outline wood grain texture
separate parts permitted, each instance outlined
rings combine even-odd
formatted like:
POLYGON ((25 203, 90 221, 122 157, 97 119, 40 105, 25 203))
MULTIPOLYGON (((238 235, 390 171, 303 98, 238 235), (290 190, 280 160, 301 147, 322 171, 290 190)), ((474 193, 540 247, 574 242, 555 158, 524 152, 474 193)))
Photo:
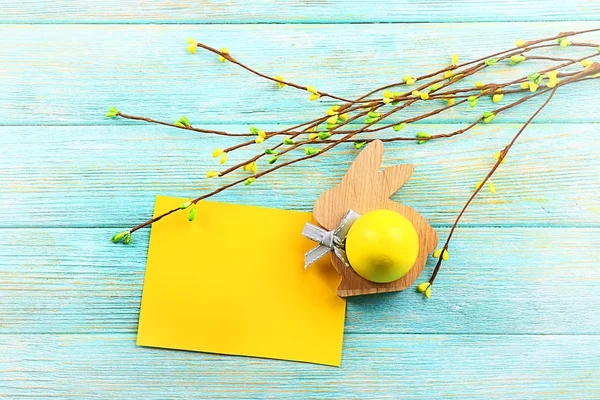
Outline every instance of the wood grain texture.
MULTIPOLYGON (((185 50, 185 38, 192 37, 218 48, 225 46, 238 59, 267 74, 276 75, 329 92, 354 97, 385 84, 399 81, 404 74, 419 76, 447 66, 453 52, 458 53, 462 60, 471 60, 513 47, 515 40, 554 36, 561 31, 598 28, 599 22, 567 22, 554 24, 524 23, 448 24, 277 25, 257 26, 128 25, 0 25, 0 79, 7 83, 0 94, 2 101, 0 124, 21 125, 116 124, 104 115, 111 105, 129 114, 149 116, 173 121, 184 113, 196 124, 213 123, 263 124, 279 122, 289 124, 320 116, 331 102, 320 101, 310 102, 306 93, 287 87, 280 90, 272 83, 251 75, 231 63, 220 64, 216 56, 202 52, 192 55, 185 50)), ((536 122, 600 122, 600 93, 594 84, 576 84, 577 91, 560 92, 536 122)), ((517 67, 496 64, 465 83, 485 82, 522 77, 538 70, 541 64, 528 61, 517 67)), ((436 123, 472 121, 494 105, 487 101, 474 108, 456 107, 434 119, 436 123)), ((514 110, 499 115, 495 122, 522 122, 544 101, 541 96, 514 110)), ((555 48, 547 53, 559 56, 569 53, 583 56, 597 53, 594 49, 569 49, 555 48)), ((410 117, 423 112, 423 107, 410 107, 401 116, 410 117)), ((600 34, 590 34, 579 39, 600 42, 600 34)), ((515 96, 506 96, 500 105, 507 104, 515 96)))
MULTIPOLYGON (((599 272, 596 255, 600 246, 599 148, 600 94, 596 85, 578 85, 575 93, 559 93, 517 144, 494 178, 498 194, 481 193, 456 233, 449 262, 439 276, 429 301, 411 290, 349 299, 342 367, 338 369, 303 364, 138 348, 134 346, 149 231, 136 232, 133 246, 115 246, 107 240, 117 229, 131 226, 151 215, 155 194, 190 197, 217 185, 200 177, 216 166, 209 155, 213 147, 235 142, 103 117, 108 107, 171 121, 185 113, 195 124, 247 132, 249 123, 265 128, 288 125, 319 115, 333 102, 308 102, 305 93, 279 89, 207 54, 187 55, 184 40, 190 36, 216 47, 227 46, 234 56, 261 71, 349 97, 399 78, 406 74, 418 75, 447 64, 455 51, 464 61, 510 47, 517 40, 553 35, 561 31, 599 27, 600 3, 588 0, 539 2, 460 0, 456 1, 338 2, 218 2, 118 1, 4 0, 0 13, 0 398, 244 398, 600 398, 600 319, 597 312, 599 272)), ((404 142, 386 145, 384 164, 414 163, 414 175, 392 199, 415 208, 444 235, 463 203, 493 163, 492 157, 542 101, 541 97, 460 138, 421 145, 404 142)), ((357 152, 349 144, 331 152, 318 163, 299 164, 293 171, 281 171, 246 187, 225 192, 214 200, 309 211, 317 197, 339 181, 357 152)), ((493 107, 483 100, 474 111, 463 107, 402 131, 408 137, 419 131, 447 133, 493 107)), ((518 68, 493 67, 478 79, 485 82, 532 73, 540 64, 527 62, 518 68)), ((430 258, 422 276, 428 276, 434 265, 430 258)), ((229 161, 253 154, 244 150, 229 161)))
POLYGON ((3 378, 0 395, 8 397, 39 397, 43 396, 126 399, 143 397, 147 399, 180 398, 284 398, 288 399, 375 398, 403 399, 452 397, 457 398, 562 398, 593 399, 600 390, 600 337, 563 335, 531 336, 464 335, 460 336, 434 335, 346 335, 341 368, 166 350, 136 348, 134 335, 0 335, 3 360, 0 368, 3 378))
POLYGON ((213 1, 176 2, 165 0, 142 1, 136 0, 77 1, 59 0, 41 2, 32 0, 5 0, 0 22, 9 23, 126 23, 141 24, 145 23, 206 24, 224 23, 229 24, 284 23, 288 24, 307 23, 421 22, 546 21, 587 20, 600 12, 600 7, 597 2, 586 0, 572 0, 568 4, 558 1, 529 1, 509 0, 492 3, 487 3, 476 0, 460 0, 452 2, 433 0, 425 2, 415 2, 408 0, 396 1, 392 4, 354 0, 342 1, 305 1, 283 0, 273 1, 265 0, 253 1, 250 7, 244 0, 234 0, 225 2, 213 1))
MULTIPOLYGON (((348 298, 345 331, 350 334, 401 333, 456 334, 600 334, 600 318, 594 305, 597 301, 600 270, 596 265, 597 251, 600 245, 600 228, 510 228, 459 228, 451 247, 451 257, 436 280, 431 299, 427 300, 413 287, 403 292, 348 298)), ((148 243, 148 231, 136 232, 132 246, 113 245, 109 240, 115 229, 37 228, 33 229, 0 229, 0 334, 39 333, 65 333, 88 334, 113 332, 136 333, 148 243)), ((430 257, 422 275, 425 280, 434 268, 435 260, 430 257)), ((449 229, 439 229, 440 237, 445 237, 449 229)), ((377 360, 365 359, 366 365, 377 360)))
MULTIPOLYGON (((152 215, 155 195, 194 197, 242 175, 241 171, 221 180, 204 179, 205 172, 218 168, 219 164, 209 155, 214 148, 239 143, 236 139, 215 138, 171 128, 146 126, 69 127, 0 127, 0 227, 60 226, 65 227, 112 227, 116 229, 134 226, 152 215)), ((600 142, 597 124, 536 124, 529 127, 493 179, 497 189, 496 195, 484 190, 461 221, 461 226, 600 226, 600 183, 597 178, 600 167, 600 142)), ((493 154, 503 148, 520 125, 494 124, 479 126, 462 136, 419 145, 413 142, 387 143, 383 166, 410 162, 416 168, 410 180, 392 197, 393 201, 412 207, 435 227, 450 225, 475 186, 493 165, 493 154)), ((310 211, 317 197, 337 184, 358 152, 350 143, 333 150, 316 160, 301 163, 262 178, 252 185, 233 188, 215 197, 217 201, 310 211)), ((407 126, 400 134, 411 137, 419 131, 442 133, 459 129, 458 125, 434 125, 407 126)), ((228 166, 251 157, 262 146, 254 146, 229 155, 228 166)), ((231 130, 244 131, 246 126, 230 125, 231 130)), ((264 161, 257 166, 262 170, 268 166, 264 161)), ((276 129, 271 125, 260 125, 266 129, 276 129)))
POLYGON ((417 232, 419 249, 416 261, 410 270, 402 277, 392 282, 382 283, 372 282, 360 276, 334 254, 330 255, 333 265, 342 278, 336 293, 341 297, 390 292, 403 290, 411 286, 421 273, 429 255, 435 248, 438 242, 437 232, 414 209, 390 200, 390 196, 397 192, 408 179, 414 170, 414 166, 410 164, 398 164, 381 170, 384 153, 384 145, 379 139, 368 144, 356 157, 339 183, 318 197, 313 208, 313 216, 321 226, 330 231, 337 228, 349 209, 361 214, 376 210, 387 209, 397 212, 408 219, 417 232))

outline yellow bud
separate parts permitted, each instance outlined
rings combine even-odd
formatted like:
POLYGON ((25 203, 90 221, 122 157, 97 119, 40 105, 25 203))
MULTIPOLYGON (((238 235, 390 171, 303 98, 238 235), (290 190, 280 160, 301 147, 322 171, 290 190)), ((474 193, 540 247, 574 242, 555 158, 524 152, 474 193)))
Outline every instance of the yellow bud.
POLYGON ((327 124, 334 124, 336 123, 338 119, 338 115, 334 115, 326 119, 327 124))
POLYGON ((459 60, 459 56, 456 54, 452 54, 451 60, 451 64, 455 66, 456 65, 457 65, 459 60))
POLYGON ((331 110, 336 111, 338 111, 340 108, 340 106, 336 105, 334 106, 333 107, 332 105, 331 110))
POLYGON ((427 288, 425 292, 425 297, 429 299, 431 295, 431 286, 427 288))
POLYGON ((265 139, 259 136, 254 139, 255 143, 259 144, 264 142, 265 139))
POLYGON ((212 153, 212 157, 215 158, 219 156, 224 153, 224 150, 219 148, 215 148, 212 153))
POLYGON ((518 40, 515 42, 515 46, 517 47, 521 47, 525 46, 526 42, 523 40, 518 40))
POLYGON ((569 46, 571 43, 568 39, 564 38, 560 43, 560 47, 564 47, 562 48, 569 46))
POLYGON ((306 88, 307 91, 314 94, 318 94, 317 90, 312 86, 310 85, 309 84, 306 88))
POLYGON ((223 63, 225 63, 227 60, 222 56, 218 56, 219 61, 223 63))
POLYGON ((491 180, 487 182, 489 182, 489 189, 491 193, 496 193, 496 190, 494 185, 491 180))
POLYGON ((192 54, 195 54, 197 49, 197 45, 195 44, 188 44, 190 45, 186 46, 187 51, 192 54))
POLYGON ((306 130, 306 132, 315 132, 317 127, 315 126, 312 127, 306 130))
POLYGON ((415 90, 411 92, 412 95, 416 97, 419 97, 421 94, 421 92, 417 90, 415 90))
POLYGON ((429 98, 429 94, 427 93, 421 93, 420 96, 421 99, 424 100, 428 100, 429 98))
MULTIPOLYGON (((499 151, 497 152, 493 155, 493 157, 495 160, 499 160, 500 158, 501 152, 499 151)), ((506 159, 506 157, 504 157, 501 162, 501 164, 505 163, 506 159)))
POLYGON ((311 93, 308 100, 313 101, 321 97, 320 94, 316 93, 311 93))
POLYGON ((229 54, 229 53, 228 49, 224 48, 222 48, 221 47, 220 52, 225 54, 229 54))
POLYGON ((554 88, 557 84, 560 81, 556 80, 549 80, 546 85, 547 85, 548 88, 554 88))
POLYGON ((520 87, 523 89, 528 89, 529 87, 529 82, 524 82, 522 83, 521 83, 520 87))
POLYGON ((256 174, 257 170, 257 166, 256 162, 255 162, 251 163, 251 165, 250 170, 252 174, 256 174))
POLYGON ((390 102, 394 101, 394 99, 389 97, 384 97, 383 99, 383 103, 386 104, 390 103, 390 102))
POLYGON ((558 76, 558 71, 554 70, 552 71, 550 71, 546 74, 550 81, 551 80, 556 80, 558 79, 557 74, 558 76))
POLYGON ((218 172, 212 171, 208 171, 210 172, 207 172, 206 177, 208 178, 212 178, 217 177, 221 174, 218 172))
POLYGON ((476 189, 478 189, 482 186, 483 182, 481 181, 482 182, 478 182, 475 186, 476 189))
POLYGON ((481 88, 481 87, 485 86, 485 84, 481 82, 476 82, 474 86, 477 88, 481 88))
POLYGON ((383 97, 386 98, 391 98, 393 97, 393 93, 391 91, 387 90, 383 92, 383 97))
POLYGON ((424 292, 432 285, 428 282, 424 282, 420 284, 419 284, 417 288, 418 291, 420 292, 424 292))
POLYGON ((444 77, 447 79, 452 77, 453 75, 453 71, 451 70, 449 70, 444 73, 444 77))
POLYGON ((245 165, 241 168, 245 171, 248 171, 250 168, 252 163, 250 163, 245 165))
POLYGON ((308 137, 309 140, 313 140, 319 136, 315 133, 311 133, 308 137))
POLYGON ((187 41, 186 42, 189 44, 197 44, 197 43, 193 38, 189 38, 185 40, 187 41))
POLYGON ((221 163, 219 164, 224 164, 227 160, 227 155, 225 152, 221 157, 219 162, 221 163))
POLYGON ((408 80, 413 78, 409 75, 407 74, 403 76, 403 80, 406 82, 408 80))
POLYGON ((326 110, 326 115, 333 116, 331 115, 336 115, 337 113, 331 109, 326 110))
POLYGON ((530 92, 534 92, 538 89, 539 85, 535 84, 537 83, 531 82, 530 81, 529 86, 530 92))
POLYGON ((502 94, 495 94, 494 96, 493 94, 492 101, 495 103, 497 103, 501 101, 504 95, 502 94))
POLYGON ((582 60, 580 63, 585 69, 589 68, 593 63, 593 61, 589 59, 584 59, 586 60, 582 60))
POLYGON ((413 85, 416 81, 416 79, 412 78, 407 80, 406 79, 406 84, 409 85, 413 85))
POLYGON ((283 84, 284 79, 280 76, 275 76, 274 79, 278 82, 276 82, 279 88, 282 88, 286 86, 284 82, 283 84))
POLYGON ((348 118, 348 113, 343 113, 345 114, 341 114, 340 117, 343 121, 346 121, 348 118))
POLYGON ((454 104, 455 102, 455 98, 447 98, 449 99, 445 99, 447 100, 447 104, 450 106, 454 104))
POLYGON ((266 132, 263 130, 259 130, 257 133, 258 137, 265 139, 266 137, 266 132))

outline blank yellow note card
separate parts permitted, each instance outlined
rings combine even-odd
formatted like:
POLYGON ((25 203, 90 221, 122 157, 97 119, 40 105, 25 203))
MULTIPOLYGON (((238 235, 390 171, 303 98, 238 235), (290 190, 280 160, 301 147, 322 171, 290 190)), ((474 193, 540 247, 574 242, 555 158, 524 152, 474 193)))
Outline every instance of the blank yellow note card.
MULTIPOLYGON (((304 270, 304 254, 316 244, 300 235, 305 222, 312 221, 311 213, 203 201, 198 203, 196 219, 190 223, 187 218, 188 210, 180 211, 152 225, 137 337, 137 345, 227 354, 262 357, 300 361, 340 366, 345 310, 345 300, 338 297, 336 291, 340 278, 327 256, 304 270)), ((157 215, 181 205, 185 199, 158 196, 153 214, 157 215)))

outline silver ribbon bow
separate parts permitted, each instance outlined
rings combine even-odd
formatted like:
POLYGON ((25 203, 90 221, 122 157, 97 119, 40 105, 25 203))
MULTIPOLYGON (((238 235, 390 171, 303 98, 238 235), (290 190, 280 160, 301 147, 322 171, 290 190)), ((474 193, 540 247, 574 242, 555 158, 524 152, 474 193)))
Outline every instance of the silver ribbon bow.
POLYGON ((318 245, 305 254, 305 270, 313 263, 331 251, 347 265, 348 263, 344 246, 345 239, 351 226, 361 215, 352 210, 349 210, 335 230, 329 231, 307 222, 302 232, 302 235, 318 243, 318 245))

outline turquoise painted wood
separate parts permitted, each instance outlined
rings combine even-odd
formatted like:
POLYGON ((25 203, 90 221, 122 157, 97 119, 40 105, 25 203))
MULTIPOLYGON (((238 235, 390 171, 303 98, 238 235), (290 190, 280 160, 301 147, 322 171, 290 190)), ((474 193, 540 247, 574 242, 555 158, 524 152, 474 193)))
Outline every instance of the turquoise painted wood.
POLYGON ((11 364, 0 366, 4 379, 0 393, 21 397, 38 397, 42 396, 127 399, 136 398, 162 399, 166 398, 299 398, 303 399, 344 398, 410 399, 451 397, 456 398, 498 398, 589 399, 596 398, 600 387, 598 376, 600 353, 600 338, 596 335, 449 335, 398 334, 346 335, 344 341, 343 360, 340 368, 244 358, 134 347, 135 336, 131 334, 74 335, 70 334, 44 335, 7 335, 0 335, 4 358, 11 364))
POLYGON ((518 0, 509 0, 485 3, 477 0, 461 0, 450 2, 439 0, 430 0, 426 2, 418 2, 407 0, 396 1, 391 4, 384 2, 368 2, 357 0, 348 0, 343 2, 327 1, 318 2, 308 1, 280 0, 276 1, 262 0, 254 1, 250 4, 243 0, 235 0, 224 2, 203 0, 190 2, 176 2, 165 0, 144 1, 138 0, 108 0, 100 2, 92 2, 61 0, 44 1, 24 0, 5 0, 0 21, 7 23, 59 23, 63 24, 86 23, 118 23, 141 24, 155 23, 166 24, 195 24, 322 23, 407 22, 470 22, 590 20, 599 14, 600 4, 590 0, 572 0, 567 3, 557 0, 525 2, 518 0))
MULTIPOLYGON (((206 54, 186 55, 185 39, 190 36, 216 47, 226 46, 237 57, 262 71, 350 97, 376 86, 446 65, 454 51, 466 60, 512 46, 514 40, 550 36, 562 31, 600 27, 598 2, 586 0, 568 2, 483 2, 474 0, 414 2, 248 2, 32 1, 4 1, 0 18, 0 398, 48 397, 116 398, 442 398, 600 398, 600 319, 595 306, 599 302, 600 176, 600 81, 574 87, 575 93, 560 92, 524 134, 494 178, 498 193, 482 193, 464 218, 452 244, 450 261, 441 273, 429 302, 413 290, 348 300, 342 367, 336 368, 297 363, 135 347, 135 337, 149 231, 138 232, 131 247, 111 245, 109 236, 150 216, 155 195, 194 196, 217 185, 201 177, 216 164, 209 154, 215 148, 237 141, 103 117, 109 106, 170 121, 185 113, 194 124, 245 133, 251 123, 270 130, 319 115, 332 102, 308 102, 304 93, 278 89, 206 54)), ((384 164, 408 162, 416 165, 415 174, 394 198, 419 210, 445 236, 460 207, 491 166, 493 153, 501 149, 542 98, 509 112, 463 136, 422 145, 406 142, 388 144, 384 164)), ((316 197, 339 180, 357 151, 347 145, 315 162, 265 177, 248 188, 230 190, 217 198, 221 201, 309 211, 316 197)), ((422 130, 434 133, 451 132, 482 111, 462 108, 406 129, 406 136, 422 130)), ((531 72, 540 65, 532 62, 510 70, 497 65, 479 79, 487 82, 531 72)), ((423 276, 430 274, 434 260, 429 260, 423 276)), ((600 34, 581 38, 600 42, 600 34)), ((246 149, 233 158, 252 154, 246 149)))
MULTIPOLYGON (((435 288, 434 300, 428 301, 416 293, 414 287, 406 292, 353 298, 348 301, 345 332, 349 334, 498 334, 510 335, 527 334, 600 334, 600 317, 593 304, 597 299, 597 283, 600 278, 600 269, 594 265, 600 240, 600 228, 485 228, 460 228, 447 267, 435 288)), ((4 255, 0 268, 2 276, 0 305, 3 311, 2 333, 56 333, 95 334, 108 332, 135 333, 144 274, 148 237, 147 231, 135 236, 136 244, 116 251, 108 239, 114 230, 109 228, 25 228, 21 229, 0 229, 0 254, 4 255)), ((424 275, 431 273, 435 262, 431 258, 425 269, 424 275)), ((449 229, 440 229, 441 236, 446 235, 449 229)))
MULTIPOLYGON (((104 116, 109 106, 115 106, 124 112, 169 120, 177 119, 183 113, 196 122, 238 124, 295 123, 321 115, 331 102, 309 102, 307 93, 289 88, 280 90, 272 83, 250 75, 235 65, 220 63, 215 55, 202 52, 192 55, 185 50, 186 38, 191 37, 218 48, 227 47, 231 54, 260 71, 349 97, 356 97, 384 84, 401 81, 405 74, 418 76, 447 66, 456 51, 464 60, 471 60, 513 47, 515 40, 553 36, 562 31, 598 28, 595 22, 553 23, 421 24, 265 25, 200 25, 0 25, 0 62, 3 78, 12 83, 2 91, 4 112, 0 116, 0 123, 12 125, 32 124, 41 125, 115 125, 104 116)), ((578 84, 576 91, 561 94, 562 101, 551 103, 537 122, 600 122, 600 94, 592 84, 578 84), (584 105, 585 116, 580 112, 584 105)), ((516 68, 498 64, 467 82, 492 82, 499 78, 518 78, 538 70, 542 63, 528 62, 516 68)), ((458 107, 431 120, 436 123, 471 122, 482 110, 458 107)), ((498 117, 497 122, 523 122, 543 100, 539 97, 522 107, 498 117)), ((582 56, 598 54, 594 48, 582 48, 571 53, 582 56)), ((543 53, 560 57, 566 49, 556 48, 543 53)), ((402 114, 410 118, 421 110, 412 107, 402 114)))
MULTIPOLYGON (((182 130, 146 125, 0 127, 0 137, 4 144, 0 151, 0 227, 104 227, 127 228, 152 215, 154 196, 159 194, 195 198, 199 193, 216 188, 218 184, 242 177, 243 172, 218 180, 205 180, 205 173, 220 166, 210 155, 213 149, 239 143, 241 139, 217 138, 182 130)), ((493 179, 498 193, 482 192, 462 222, 467 226, 599 226, 598 205, 600 159, 595 149, 600 143, 597 124, 539 123, 528 129, 493 179)), ((385 161, 388 165, 405 162, 417 166, 411 178, 393 198, 418 210, 436 226, 449 226, 477 183, 481 181, 494 162, 493 154, 502 148, 521 125, 497 123, 478 127, 463 136, 419 145, 412 142, 387 143, 385 161)), ((322 157, 319 162, 309 162, 266 176, 252 185, 252 191, 244 186, 226 191, 216 197, 221 201, 310 211, 317 197, 339 181, 357 152, 350 143, 322 157), (303 177, 308 175, 315 177, 309 185, 303 177)), ((419 131, 442 133, 460 129, 460 124, 416 124, 403 129, 405 135, 412 136, 419 131)), ((254 155, 258 147, 254 146, 230 155, 229 162, 240 162, 254 155)), ((244 131, 247 126, 210 124, 211 128, 244 131)), ((580 105, 583 110, 598 108, 598 104, 580 105)), ((275 130, 275 125, 260 125, 266 129, 275 130)), ((267 168, 264 161, 258 167, 267 168)))

